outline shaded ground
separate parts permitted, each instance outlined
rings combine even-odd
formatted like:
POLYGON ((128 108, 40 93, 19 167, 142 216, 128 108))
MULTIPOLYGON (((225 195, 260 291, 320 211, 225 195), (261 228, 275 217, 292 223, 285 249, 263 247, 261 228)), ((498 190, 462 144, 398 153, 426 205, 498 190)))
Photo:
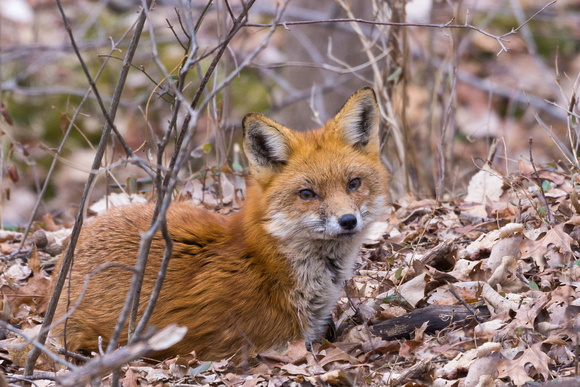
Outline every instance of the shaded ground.
MULTIPOLYGON (((536 166, 537 175, 531 165, 521 162, 519 174, 503 177, 488 166, 471 178, 467 198, 472 201, 437 203, 432 200, 405 199, 393 204, 392 211, 384 221, 376 224, 372 236, 364 245, 356 272, 334 316, 338 337, 334 343, 315 344, 313 352, 306 351, 303 340, 291 343, 286 351, 264 355, 258 359, 249 359, 240 367, 227 362, 199 362, 194 356, 172 359, 159 364, 136 362, 124 368, 123 386, 178 384, 183 385, 281 385, 292 381, 309 385, 359 385, 396 384, 414 381, 420 385, 445 385, 456 380, 471 386, 486 380, 494 385, 522 385, 529 381, 543 381, 575 375, 575 353, 578 335, 578 292, 580 269, 578 263, 580 220, 576 177, 561 169, 536 166), (427 323, 420 316, 432 312, 427 323)), ((44 292, 49 282, 46 272, 58 251, 56 240, 66 234, 66 229, 39 223, 34 239, 36 247, 23 254, 9 255, 18 248, 19 233, 3 232, 0 246, 6 257, 1 278, 5 314, 11 324, 19 326, 30 336, 42 318, 39 314, 45 306, 44 292)), ((2 365, 10 376, 17 376, 26 350, 13 345, 22 339, 8 332, 8 339, 2 342, 2 365)), ((52 370, 55 364, 45 358, 38 366, 38 372, 52 370)))

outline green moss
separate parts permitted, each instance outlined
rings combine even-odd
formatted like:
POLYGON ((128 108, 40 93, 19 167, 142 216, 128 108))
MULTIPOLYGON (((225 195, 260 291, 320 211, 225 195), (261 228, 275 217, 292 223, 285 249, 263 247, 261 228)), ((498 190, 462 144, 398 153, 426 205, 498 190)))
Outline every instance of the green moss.
POLYGON ((548 25, 545 23, 539 22, 533 23, 532 21, 530 28, 532 32, 540 55, 547 59, 552 60, 557 53, 564 56, 571 56, 576 54, 580 48, 580 41, 574 37, 574 32, 568 27, 564 25, 558 25, 552 24, 548 25))
POLYGON ((269 100, 270 94, 263 81, 256 72, 249 70, 244 70, 240 76, 235 78, 232 83, 229 90, 232 101, 232 105, 241 111, 250 112, 264 112, 270 107, 269 100))

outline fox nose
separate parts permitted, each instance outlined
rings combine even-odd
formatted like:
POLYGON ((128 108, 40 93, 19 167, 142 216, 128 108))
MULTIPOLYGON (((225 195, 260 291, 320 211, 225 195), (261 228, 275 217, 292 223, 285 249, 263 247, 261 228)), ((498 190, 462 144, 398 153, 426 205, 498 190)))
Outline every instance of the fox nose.
POLYGON ((355 215, 351 214, 347 214, 342 216, 341 216, 338 221, 339 225, 345 230, 351 230, 356 227, 357 223, 357 219, 355 215))

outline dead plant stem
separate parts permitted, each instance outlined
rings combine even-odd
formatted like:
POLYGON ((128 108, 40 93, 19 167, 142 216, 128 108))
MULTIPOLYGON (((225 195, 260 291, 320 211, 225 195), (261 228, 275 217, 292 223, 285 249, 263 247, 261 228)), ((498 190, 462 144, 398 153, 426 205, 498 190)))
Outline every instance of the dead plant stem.
POLYGON ((549 225, 553 223, 553 219, 550 208, 546 199, 544 189, 533 159, 532 150, 532 145, 533 141, 531 137, 529 139, 529 151, 530 161, 534 171, 537 180, 536 184, 538 185, 541 196, 538 198, 541 198, 543 206, 546 210, 549 225))
MULTIPOLYGON (((522 28, 546 9, 558 1, 553 0, 541 8, 516 28, 512 28, 509 32, 499 35, 492 34, 466 22, 465 24, 451 24, 455 19, 451 19, 448 23, 443 24, 429 23, 418 23, 396 22, 377 21, 351 17, 345 18, 323 19, 315 20, 290 21, 277 23, 276 27, 283 27, 287 29, 290 26, 335 23, 352 23, 374 25, 409 27, 434 28, 441 29, 470 29, 482 34, 497 41, 501 48, 499 53, 510 50, 505 46, 504 42, 509 42, 505 39, 511 35, 516 34, 522 28)), ((270 24, 248 23, 245 27, 257 27, 262 28, 271 26, 270 24)))
MULTIPOLYGON (((93 79, 79 50, 69 21, 65 13, 60 0, 57 0, 57 5, 63 19, 65 29, 68 34, 74 51, 76 55, 94 94, 103 115, 106 121, 105 128, 108 124, 116 135, 127 156, 130 160, 138 165, 153 178, 154 176, 152 172, 146 163, 136 157, 133 152, 117 129, 113 122, 115 117, 120 98, 120 92, 124 87, 125 82, 130 66, 130 62, 124 61, 120 76, 116 86, 110 111, 107 111, 94 80, 93 79)), ((136 39, 138 44, 139 38, 136 39)))
MULTIPOLYGON (((150 298, 147 308, 138 324, 133 337, 136 338, 143 332, 152 314, 164 280, 171 256, 171 251, 167 249, 167 243, 164 255, 155 286, 150 298)), ((203 109, 215 96, 221 89, 231 82, 236 75, 244 68, 251 63, 251 61, 265 46, 276 29, 272 28, 269 33, 247 58, 218 85, 214 87, 212 91, 202 102, 199 109, 203 109)), ((160 215, 164 215, 171 201, 171 196, 166 193, 172 192, 176 181, 176 172, 180 170, 184 161, 186 160, 186 151, 181 151, 176 159, 176 164, 177 168, 169 173, 170 179, 170 187, 163 188, 166 194, 161 207, 160 208, 160 215)), ((172 245, 172 241, 168 234, 166 227, 166 222, 159 223, 166 242, 172 245)), ((286 0, 278 14, 276 20, 280 19, 289 1, 290 0, 286 0)), ((185 139, 185 144, 189 145, 194 133, 187 131, 188 135, 185 139)), ((157 226, 153 223, 152 227, 157 226)), ((184 149, 188 149, 187 145, 184 149)))
MULTIPOLYGON (((192 137, 196 131, 191 129, 196 128, 199 111, 195 109, 200 97, 228 44, 245 22, 248 11, 256 0, 250 0, 230 30, 227 37, 213 60, 204 76, 190 105, 186 106, 188 113, 185 118, 172 154, 169 167, 163 183, 163 187, 158 187, 158 198, 149 230, 142 238, 140 245, 136 267, 137 271, 134 275, 131 284, 123 309, 119 318, 112 337, 107 347, 107 353, 113 350, 117 344, 122 329, 129 316, 129 334, 132 341, 132 330, 135 325, 140 298, 141 288, 151 243, 156 232, 161 228, 165 243, 164 257, 169 261, 171 254, 172 240, 166 229, 165 215, 171 201, 171 193, 175 185, 176 175, 181 166, 177 161, 180 155, 182 159, 187 151, 187 147, 182 150, 182 146, 186 137, 192 137)), ((171 78, 159 59, 156 50, 157 45, 153 44, 154 53, 153 58, 167 79, 171 78)), ((150 306, 150 312, 145 316, 144 323, 140 330, 141 332, 152 313, 155 303, 150 306)), ((151 38, 154 39, 153 24, 149 23, 151 38)), ((182 98, 179 90, 175 89, 175 85, 170 82, 174 92, 182 98)), ((161 286, 166 273, 160 274, 161 281, 159 287, 161 286)), ((157 295, 152 293, 152 298, 156 301, 157 295)), ((190 144, 188 139, 184 144, 190 144)), ((186 72, 184 67, 182 75, 186 72)), ((197 51, 197 45, 193 50, 197 51)), ((113 382, 118 378, 114 377, 113 382)))
MULTIPOLYGON (((57 149, 54 153, 53 159, 48 171, 34 207, 32 211, 21 241, 19 246, 19 250, 23 249, 25 243, 33 222, 36 218, 41 204, 52 177, 54 171, 59 157, 70 134, 75 125, 76 119, 80 115, 81 110, 91 93, 92 89, 90 87, 85 93, 82 99, 69 121, 69 124, 57 149)), ((99 69, 95 77, 95 81, 97 81, 108 63, 110 56, 115 50, 119 44, 129 33, 130 29, 128 29, 114 45, 109 54, 99 69)))
MULTIPOLYGON (((84 220, 83 213, 88 199, 89 193, 94 183, 96 176, 96 172, 100 166, 108 141, 112 128, 112 124, 105 125, 93 160, 92 169, 87 179, 81 199, 72 231, 69 244, 63 258, 63 264, 56 280, 53 292, 47 308, 38 341, 42 346, 46 341, 48 331, 47 327, 51 325, 67 274, 73 259, 74 252, 84 220)), ((123 67, 114 95, 111 110, 112 114, 117 108, 123 86, 134 54, 137 48, 146 18, 143 10, 135 27, 133 36, 128 48, 123 67)), ((40 354, 40 350, 36 347, 29 352, 25 368, 24 376, 32 375, 36 361, 40 354)), ((71 38, 73 36, 59 0, 56 1, 68 27, 71 38)), ((107 114, 107 121, 110 121, 112 117, 107 114)), ((76 44, 74 49, 77 50, 76 44)))

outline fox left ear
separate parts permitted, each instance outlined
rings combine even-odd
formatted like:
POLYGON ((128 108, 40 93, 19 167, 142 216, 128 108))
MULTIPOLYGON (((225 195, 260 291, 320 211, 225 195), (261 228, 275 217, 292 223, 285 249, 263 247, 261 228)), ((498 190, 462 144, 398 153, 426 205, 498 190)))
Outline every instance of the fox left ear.
POLYGON ((370 148, 378 150, 379 142, 379 112, 375 94, 372 88, 368 87, 359 90, 350 97, 333 120, 336 128, 341 134, 345 141, 352 146, 370 150, 370 148))
POLYGON ((257 172, 268 170, 277 170, 285 165, 290 154, 291 146, 292 134, 288 129, 274 121, 260 114, 250 113, 244 117, 242 124, 243 128, 244 146, 245 152, 249 160, 251 166, 257 172))

